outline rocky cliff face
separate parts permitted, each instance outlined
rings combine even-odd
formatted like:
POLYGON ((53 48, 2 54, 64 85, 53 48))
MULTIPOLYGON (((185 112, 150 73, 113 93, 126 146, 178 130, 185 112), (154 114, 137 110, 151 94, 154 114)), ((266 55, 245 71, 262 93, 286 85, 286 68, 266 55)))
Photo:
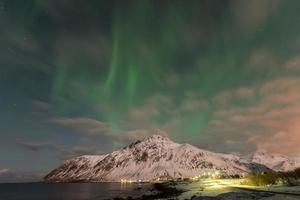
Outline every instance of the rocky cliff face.
POLYGON ((56 182, 97 181, 120 181, 121 179, 142 180, 154 180, 160 178, 188 178, 200 175, 204 173, 212 172, 217 170, 221 175, 226 176, 238 175, 242 176, 251 172, 259 171, 268 171, 268 168, 258 163, 253 163, 236 155, 215 153, 209 151, 203 150, 188 144, 179 144, 172 141, 167 137, 159 135, 153 135, 141 141, 137 141, 122 149, 106 155, 82 156, 65 161, 62 165, 45 176, 44 181, 51 182, 56 182))

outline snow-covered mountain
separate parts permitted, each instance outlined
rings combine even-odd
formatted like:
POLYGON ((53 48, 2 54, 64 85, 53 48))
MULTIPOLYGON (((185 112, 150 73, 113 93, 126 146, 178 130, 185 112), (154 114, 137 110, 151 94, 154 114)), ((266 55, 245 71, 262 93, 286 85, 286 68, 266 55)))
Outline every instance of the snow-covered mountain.
POLYGON ((236 155, 215 153, 197 148, 197 147, 187 144, 179 144, 172 141, 167 137, 159 135, 154 135, 144 139, 144 140, 135 142, 124 148, 106 155, 82 156, 72 159, 66 161, 60 166, 45 176, 44 181, 51 182, 100 181, 120 181, 121 179, 142 180, 155 180, 159 178, 187 178, 197 176, 206 173, 216 171, 225 176, 240 175, 244 175, 256 171, 269 171, 270 169, 260 164, 252 163, 236 155))
POLYGON ((288 171, 293 170, 299 167, 300 167, 300 161, 296 159, 292 159, 282 155, 276 154, 269 154, 265 152, 267 151, 262 150, 258 151, 257 151, 247 157, 249 162, 258 163, 266 166, 271 169, 275 171, 288 171))

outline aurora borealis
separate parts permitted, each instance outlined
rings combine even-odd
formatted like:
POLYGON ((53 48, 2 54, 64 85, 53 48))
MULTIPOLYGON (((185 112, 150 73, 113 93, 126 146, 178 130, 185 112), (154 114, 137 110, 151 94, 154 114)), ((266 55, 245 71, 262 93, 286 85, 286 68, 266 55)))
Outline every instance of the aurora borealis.
POLYGON ((290 156, 300 156, 300 122, 300 2, 296 0, 190 0, 186 1, 166 0, 117 0, 113 1, 81 0, 30 0, 26 1, 8 0, 0 0, 0 86, 1 90, 0 101, 0 169, 31 171, 42 173, 54 167, 63 159, 82 154, 107 152, 122 147, 130 142, 153 133, 153 130, 160 129, 172 139, 179 142, 188 142, 202 148, 218 152, 231 152, 248 153, 258 149, 290 156))

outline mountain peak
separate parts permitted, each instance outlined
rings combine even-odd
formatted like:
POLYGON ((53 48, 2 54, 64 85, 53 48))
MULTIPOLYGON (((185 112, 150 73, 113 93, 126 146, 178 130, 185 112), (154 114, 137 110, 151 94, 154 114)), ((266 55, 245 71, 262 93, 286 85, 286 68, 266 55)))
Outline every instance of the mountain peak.
POLYGON ((121 179, 136 180, 155 180, 162 177, 183 178, 190 178, 206 172, 218 170, 224 176, 243 175, 246 173, 266 171, 271 170, 266 167, 259 164, 249 162, 239 157, 233 157, 229 154, 220 154, 200 149, 188 144, 179 144, 170 140, 162 131, 157 131, 152 135, 147 137, 140 141, 137 141, 119 151, 115 151, 104 156, 88 157, 81 157, 72 159, 68 161, 48 174, 43 180, 53 182, 86 181, 120 181, 121 179))
POLYGON ((144 139, 143 141, 170 141, 170 139, 166 136, 158 134, 154 134, 145 138, 144 139))
POLYGON ((267 155, 267 151, 264 149, 259 149, 255 151, 252 153, 255 155, 267 155))
POLYGON ((175 143, 167 137, 167 133, 161 130, 157 129, 156 128, 153 132, 153 134, 145 137, 141 140, 138 140, 133 142, 127 146, 126 145, 123 149, 131 148, 135 148, 137 146, 145 146, 169 143, 175 143))
POLYGON ((126 147, 124 147, 124 149, 129 148, 135 148, 137 146, 154 146, 164 144, 164 145, 168 143, 174 143, 166 136, 157 134, 153 134, 153 135, 148 136, 141 140, 136 141, 132 143, 126 147))

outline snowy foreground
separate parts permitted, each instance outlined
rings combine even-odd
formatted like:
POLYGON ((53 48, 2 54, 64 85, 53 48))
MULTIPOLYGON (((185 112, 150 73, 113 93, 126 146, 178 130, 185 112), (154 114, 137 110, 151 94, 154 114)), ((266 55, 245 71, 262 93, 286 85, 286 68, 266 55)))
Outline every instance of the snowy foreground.
POLYGON ((264 200, 291 200, 300 199, 300 186, 292 187, 281 186, 269 187, 260 187, 242 186, 238 183, 240 183, 241 179, 226 179, 222 180, 205 180, 197 182, 187 183, 181 183, 174 185, 177 189, 186 191, 181 194, 177 199, 187 199, 200 200, 204 199, 221 200, 243 199, 264 200), (293 193, 291 194, 284 194, 272 193, 274 192, 282 192, 293 193))
POLYGON ((124 198, 116 198, 114 199, 132 200, 134 199, 137 200, 171 199, 186 200, 245 200, 249 199, 254 200, 295 200, 300 199, 300 186, 289 187, 285 186, 260 187, 256 187, 241 185, 240 182, 244 180, 240 179, 219 179, 215 180, 211 179, 202 180, 193 182, 174 182, 158 184, 158 188, 157 185, 143 196, 139 198, 130 198, 132 197, 124 198))

